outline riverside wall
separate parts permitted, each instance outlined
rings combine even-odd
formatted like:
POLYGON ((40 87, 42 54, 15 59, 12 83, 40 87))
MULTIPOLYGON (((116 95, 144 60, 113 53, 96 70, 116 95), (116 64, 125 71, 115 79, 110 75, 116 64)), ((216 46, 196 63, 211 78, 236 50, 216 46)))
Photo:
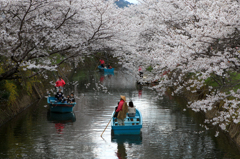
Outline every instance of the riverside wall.
MULTIPOLYGON (((223 131, 220 127, 211 125, 206 125, 211 128, 223 132, 221 133, 226 135, 224 136, 226 137, 220 136, 216 138, 225 138, 224 140, 229 140, 229 142, 233 142, 236 146, 236 147, 240 152, 240 124, 236 124, 232 122, 228 127, 227 125, 227 131, 223 131)), ((178 102, 176 103, 181 103, 181 105, 184 105, 185 109, 188 102, 192 102, 198 100, 204 99, 205 98, 201 93, 201 95, 197 93, 193 93, 189 91, 185 90, 179 96, 173 97, 172 98, 178 102)), ((215 103, 215 107, 212 110, 205 112, 202 111, 197 113, 192 111, 191 113, 193 113, 196 117, 196 113, 198 117, 196 118, 203 118, 200 120, 204 121, 204 119, 211 119, 215 117, 219 114, 220 110, 218 108, 219 103, 215 103)), ((172 95, 171 94, 174 90, 174 88, 169 88, 167 92, 168 92, 168 95, 172 95)), ((221 142, 222 143, 222 139, 219 139, 221 142)), ((225 142, 227 141, 223 141, 225 142)))
POLYGON ((18 91, 18 95, 14 103, 15 104, 8 105, 7 103, 3 105, 0 106, 0 126, 1 126, 29 107, 30 106, 37 102, 42 98, 44 98, 48 95, 46 90, 54 87, 48 82, 51 81, 56 81, 58 75, 62 75, 63 79, 67 82, 66 78, 70 76, 73 72, 72 70, 71 72, 71 66, 66 64, 62 67, 59 68, 58 71, 52 72, 47 72, 48 79, 43 78, 41 75, 34 77, 40 79, 40 82, 34 82, 32 85, 32 90, 31 94, 25 90, 20 86, 17 87, 19 87, 18 91))

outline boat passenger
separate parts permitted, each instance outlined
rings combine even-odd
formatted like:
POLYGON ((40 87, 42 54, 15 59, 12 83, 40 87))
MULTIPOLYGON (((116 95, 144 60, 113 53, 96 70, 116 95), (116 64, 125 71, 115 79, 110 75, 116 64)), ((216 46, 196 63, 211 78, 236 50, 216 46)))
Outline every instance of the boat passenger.
POLYGON ((68 95, 66 101, 68 102, 66 103, 71 103, 70 96, 68 95))
POLYGON ((61 97, 59 97, 58 101, 62 103, 65 103, 66 100, 63 94, 61 97))
POLYGON ((56 82, 55 86, 57 89, 57 93, 59 90, 60 89, 61 89, 63 93, 63 87, 64 87, 66 83, 65 82, 60 75, 59 78, 56 82))
POLYGON ((100 59, 101 68, 102 66, 104 69, 104 64, 105 64, 104 60, 100 59))
POLYGON ((128 112, 128 116, 131 117, 135 117, 136 112, 136 108, 134 106, 132 101, 129 102, 128 112))
POLYGON ((58 100, 54 102, 60 101, 59 100, 59 97, 60 99, 63 95, 63 93, 61 89, 59 89, 55 96, 55 98, 58 100))
POLYGON ((75 101, 74 94, 72 92, 70 98, 70 103, 74 103, 75 101))
POLYGON ((110 69, 112 69, 112 66, 109 64, 111 63, 109 63, 107 68, 110 69))
POLYGON ((128 111, 128 107, 126 101, 126 97, 121 95, 119 96, 121 97, 120 100, 117 110, 115 111, 118 112, 117 121, 119 125, 124 125, 124 118, 126 118, 126 114, 128 111))

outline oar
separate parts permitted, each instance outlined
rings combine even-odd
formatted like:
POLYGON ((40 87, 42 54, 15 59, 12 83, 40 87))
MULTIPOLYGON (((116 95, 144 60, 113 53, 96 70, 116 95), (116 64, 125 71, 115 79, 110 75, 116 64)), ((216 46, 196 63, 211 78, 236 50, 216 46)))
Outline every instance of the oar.
POLYGON ((112 118, 111 116, 111 118, 104 130, 100 136, 102 137, 103 134, 111 121, 115 114, 115 112, 112 118))

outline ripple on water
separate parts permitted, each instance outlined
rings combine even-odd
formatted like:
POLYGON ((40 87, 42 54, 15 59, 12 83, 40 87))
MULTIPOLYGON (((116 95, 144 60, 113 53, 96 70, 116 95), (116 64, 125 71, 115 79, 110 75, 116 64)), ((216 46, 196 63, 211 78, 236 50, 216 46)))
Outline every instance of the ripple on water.
MULTIPOLYGON (((46 100, 42 100, 39 104, 34 107, 34 116, 31 109, 27 110, 23 115, 11 121, 0 129, 0 158, 79 158, 114 159, 118 157, 123 159, 126 158, 134 159, 177 158, 225 158, 239 158, 238 152, 232 149, 229 143, 214 138, 209 133, 199 126, 201 122, 189 114, 188 110, 183 112, 179 105, 165 97, 156 100, 156 93, 146 87, 142 87, 140 92, 136 89, 135 80, 130 76, 120 72, 109 78, 104 78, 103 85, 107 86, 112 95, 94 92, 92 87, 95 86, 94 81, 87 90, 83 84, 91 82, 84 79, 79 79, 79 84, 76 88, 74 93, 80 97, 77 104, 74 109, 75 120, 67 120, 55 121, 47 117, 47 108, 45 108, 46 100), (120 94, 126 95, 128 101, 131 98, 137 108, 141 111, 143 118, 143 125, 141 135, 129 136, 111 136, 111 128, 110 124, 104 133, 102 139, 100 136, 110 119, 113 111, 119 99, 120 94), (99 97, 95 99, 96 94, 99 97), (204 132, 199 134, 200 130, 204 132), (226 148, 229 152, 224 151, 226 148)), ((100 76, 97 72, 93 72, 90 79, 95 78, 96 82, 100 76)), ((74 78, 78 79, 78 72, 74 78)))

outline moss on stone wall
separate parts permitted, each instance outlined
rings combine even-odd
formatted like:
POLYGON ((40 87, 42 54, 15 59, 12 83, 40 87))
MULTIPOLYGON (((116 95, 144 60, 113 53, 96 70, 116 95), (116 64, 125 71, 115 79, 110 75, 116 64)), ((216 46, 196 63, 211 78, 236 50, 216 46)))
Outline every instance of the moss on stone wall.
POLYGON ((38 100, 43 97, 47 95, 46 89, 49 88, 54 87, 48 82, 51 81, 56 81, 58 75, 62 75, 64 79, 71 75, 73 71, 71 68, 72 68, 70 64, 62 64, 58 69, 58 71, 52 72, 48 72, 47 71, 45 75, 38 75, 30 79, 13 80, 9 80, 1 81, 0 84, 1 90, 2 90, 0 94, 0 126, 18 114, 38 100), (48 77, 46 80, 46 76, 48 77))

